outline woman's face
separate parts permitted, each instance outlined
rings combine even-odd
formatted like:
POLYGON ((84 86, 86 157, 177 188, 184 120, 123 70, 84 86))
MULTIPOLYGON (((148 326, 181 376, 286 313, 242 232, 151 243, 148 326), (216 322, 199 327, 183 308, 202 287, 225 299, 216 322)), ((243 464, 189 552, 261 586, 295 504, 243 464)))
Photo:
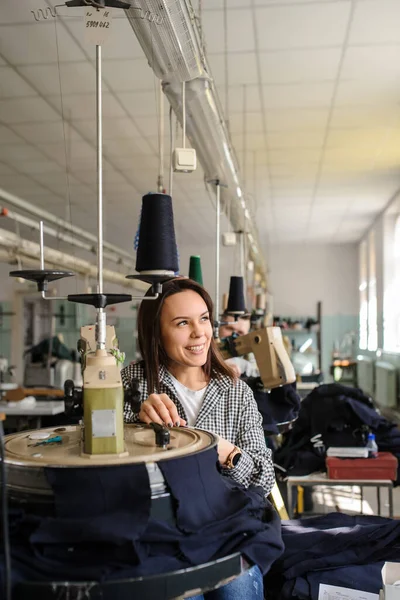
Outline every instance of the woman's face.
POLYGON ((206 303, 198 293, 192 290, 186 290, 168 297, 163 305, 160 318, 161 341, 169 360, 182 366, 201 367, 206 363, 212 336, 212 326, 206 303))

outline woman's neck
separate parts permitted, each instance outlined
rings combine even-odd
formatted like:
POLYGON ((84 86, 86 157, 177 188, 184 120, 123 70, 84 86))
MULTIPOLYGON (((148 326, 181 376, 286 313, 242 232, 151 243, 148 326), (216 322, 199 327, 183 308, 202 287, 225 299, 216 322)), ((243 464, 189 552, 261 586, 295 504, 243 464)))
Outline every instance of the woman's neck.
POLYGON ((199 390, 205 387, 208 383, 206 375, 201 367, 190 367, 176 363, 171 363, 168 367, 168 371, 183 385, 188 388, 192 390, 199 390))

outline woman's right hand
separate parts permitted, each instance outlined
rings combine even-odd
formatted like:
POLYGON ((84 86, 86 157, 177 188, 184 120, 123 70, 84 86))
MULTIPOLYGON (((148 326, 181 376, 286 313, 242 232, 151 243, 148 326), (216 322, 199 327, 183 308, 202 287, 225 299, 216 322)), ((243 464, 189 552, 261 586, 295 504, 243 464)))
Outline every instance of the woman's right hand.
POLYGON ((151 394, 141 405, 141 409, 139 413, 139 419, 140 421, 148 424, 152 422, 165 425, 169 427, 176 426, 182 426, 186 425, 186 421, 179 417, 176 405, 174 403, 167 394, 151 394))

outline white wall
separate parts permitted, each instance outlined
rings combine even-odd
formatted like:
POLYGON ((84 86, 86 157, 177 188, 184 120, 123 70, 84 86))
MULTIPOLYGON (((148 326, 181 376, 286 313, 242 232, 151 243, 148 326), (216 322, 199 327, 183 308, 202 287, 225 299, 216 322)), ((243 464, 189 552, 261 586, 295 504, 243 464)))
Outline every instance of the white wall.
POLYGON ((270 290, 273 295, 273 306, 274 314, 290 316, 311 316, 316 314, 316 305, 318 301, 322 301, 322 310, 324 315, 344 314, 349 315, 358 314, 358 246, 354 244, 334 245, 300 244, 270 245, 268 259, 270 290))

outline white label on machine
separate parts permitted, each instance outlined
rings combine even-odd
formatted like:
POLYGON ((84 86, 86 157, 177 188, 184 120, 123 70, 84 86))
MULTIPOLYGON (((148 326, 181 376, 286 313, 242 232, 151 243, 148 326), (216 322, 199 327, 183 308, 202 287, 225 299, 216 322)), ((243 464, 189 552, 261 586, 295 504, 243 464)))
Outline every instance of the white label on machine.
POLYGON ((116 436, 116 410, 101 409, 103 410, 92 410, 92 438, 107 438, 111 437, 116 436))
POLYGON ((85 12, 85 40, 90 43, 100 45, 106 41, 110 33, 112 22, 112 11, 108 8, 101 9, 89 8, 85 12))
POLYGON ((379 596, 377 594, 365 592, 357 590, 345 588, 323 584, 320 584, 319 591, 318 600, 379 600, 379 596))

